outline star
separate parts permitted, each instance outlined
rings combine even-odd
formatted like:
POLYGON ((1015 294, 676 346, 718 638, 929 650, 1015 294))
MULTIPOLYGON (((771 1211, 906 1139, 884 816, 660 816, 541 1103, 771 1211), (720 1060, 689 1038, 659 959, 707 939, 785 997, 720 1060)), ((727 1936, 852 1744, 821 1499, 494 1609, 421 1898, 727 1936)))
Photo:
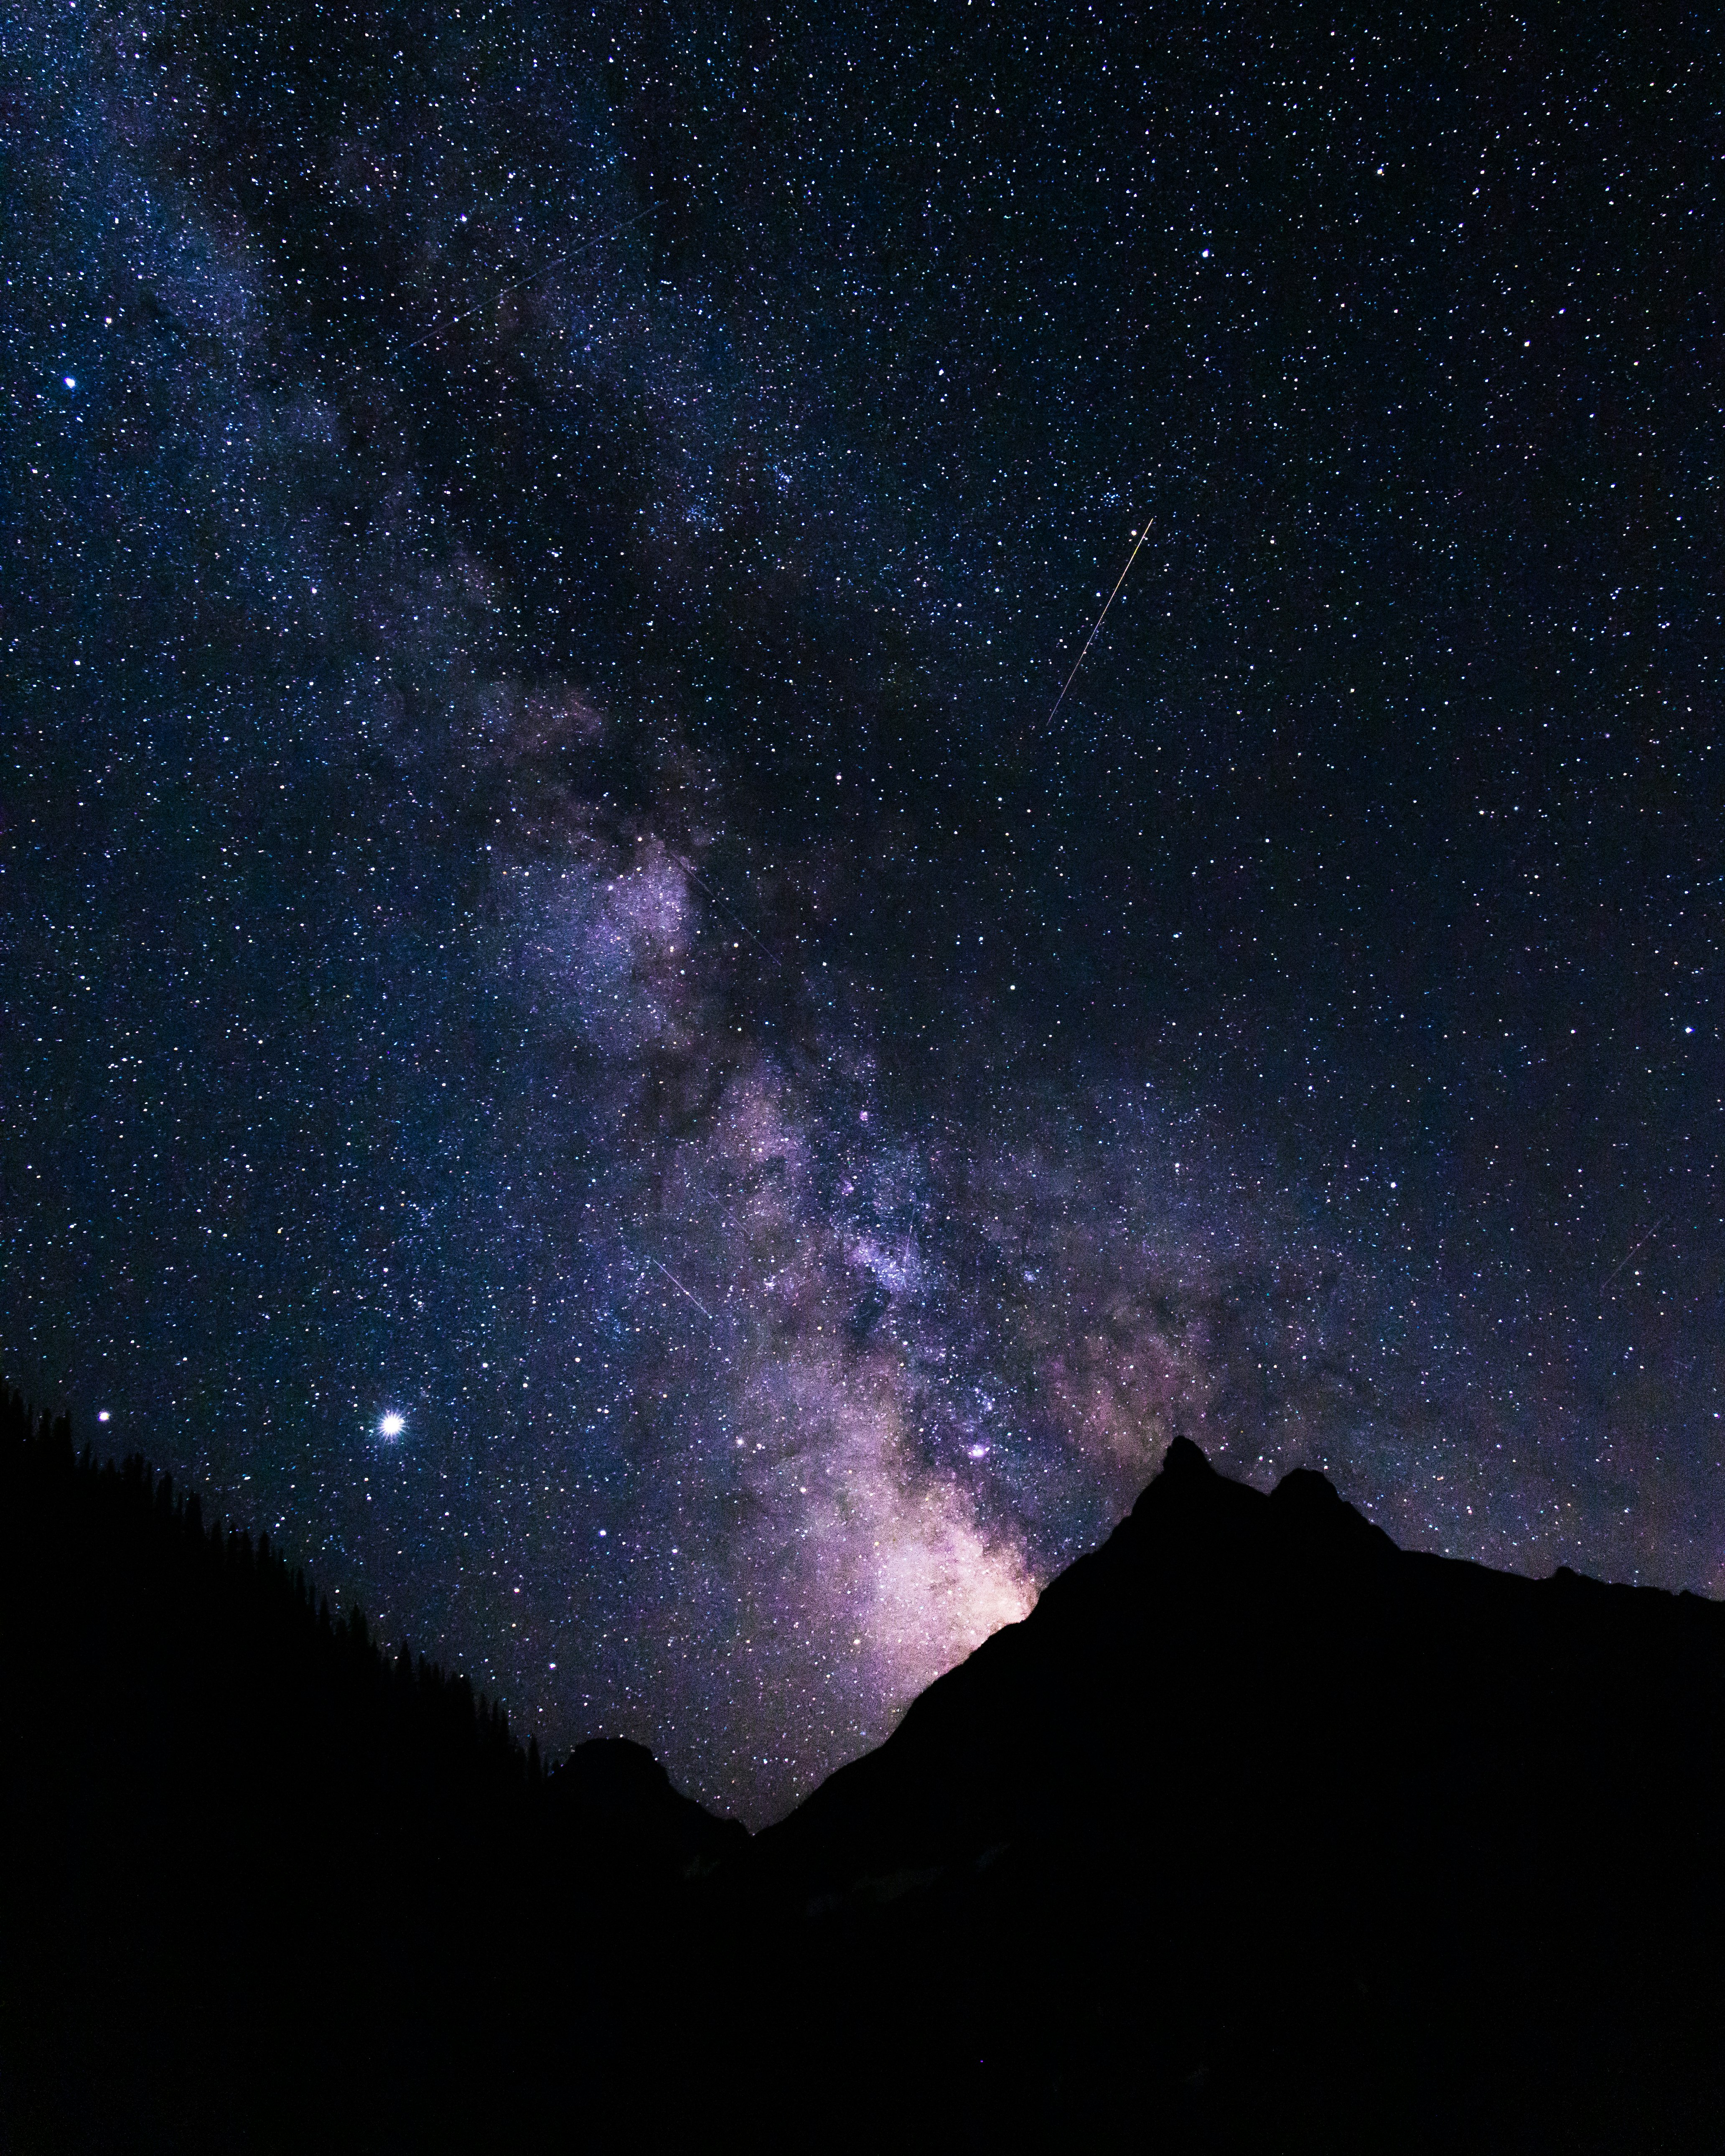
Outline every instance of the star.
MULTIPOLYGON (((569 18, 562 64, 610 80, 582 130, 555 121, 524 64, 454 107, 441 94, 489 49, 451 9, 384 80, 310 47, 249 69, 203 10, 175 48, 187 95, 162 106, 155 59, 105 46, 75 182, 19 201, 17 362, 41 393, 8 443, 22 474, 0 894, 11 1016, 0 1043, 0 1374, 184 1477, 254 1494, 331 1585, 535 1706, 543 1743, 648 1725, 685 1787, 764 1820, 851 1753, 1111 1523, 1183 1426, 1258 1481, 1326 1457, 1393 1531, 1476 1557, 1725 1590, 1717 1479, 1720 1138, 1703 1111, 1717 869, 1707 687, 1722 657, 1688 397, 1699 257, 1645 249, 1684 208, 1669 150, 1708 124, 1702 75, 1624 105, 1609 224, 1553 109, 1523 115, 1515 184, 1455 235, 1455 143, 1394 33, 1332 79, 1327 40, 1238 52, 1227 177, 1202 121, 1205 62, 1145 76, 1130 21, 1044 9, 906 73, 894 11, 859 10, 839 45, 667 39, 637 65, 617 6, 569 18), (1382 110, 1409 114, 1409 185, 1362 192, 1358 149, 1382 110), (1338 124, 1285 91, 1288 67, 1358 102, 1338 124), (275 124, 285 91, 343 116, 304 136, 275 124), (73 359, 85 320, 105 332, 90 409, 73 359), (705 177, 672 176, 663 144, 701 141, 705 177), (1522 1523, 1550 1491, 1564 1525, 1535 1547, 1522 1523), (388 203, 359 179, 373 141, 395 174, 388 203), (762 134, 733 116, 764 95, 790 116, 762 134), (1425 1445, 1455 1460, 1430 1510, 1425 1445), (223 114, 214 161, 187 131, 223 114)), ((34 53, 12 86, 40 140, 63 136, 66 67, 34 53)), ((511 32, 544 76, 542 10, 511 32)))

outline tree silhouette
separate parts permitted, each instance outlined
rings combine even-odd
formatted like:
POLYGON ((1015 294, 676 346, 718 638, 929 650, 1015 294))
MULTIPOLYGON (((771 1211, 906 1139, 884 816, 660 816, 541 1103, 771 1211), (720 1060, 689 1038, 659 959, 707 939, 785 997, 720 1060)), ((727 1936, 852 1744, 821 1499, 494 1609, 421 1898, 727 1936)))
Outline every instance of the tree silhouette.
POLYGON ((356 1607, 336 1621, 328 1599, 268 1536, 217 1520, 137 1454, 116 1462, 74 1451, 69 1419, 36 1419, 14 1395, 0 1399, 0 1600, 18 1768, 6 1779, 0 2101, 34 2114, 54 2147, 143 2148, 185 2117, 213 2147, 268 2088, 280 2146, 308 2146, 341 2118, 357 2143, 476 2147, 498 2132, 497 2076, 523 2133, 556 2108, 547 2062, 569 2057, 570 2026, 600 2029, 609 2011, 593 1989, 599 1962, 562 1964, 562 1939, 611 1940, 600 1962, 614 1962, 679 1878, 681 1843, 619 1851, 492 1701, 400 1644, 389 1654, 356 1607))

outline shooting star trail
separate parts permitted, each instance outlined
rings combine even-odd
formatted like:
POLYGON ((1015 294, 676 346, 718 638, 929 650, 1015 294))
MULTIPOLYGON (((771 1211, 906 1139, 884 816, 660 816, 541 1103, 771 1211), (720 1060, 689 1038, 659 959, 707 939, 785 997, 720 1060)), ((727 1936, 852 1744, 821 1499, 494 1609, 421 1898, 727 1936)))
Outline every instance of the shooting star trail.
POLYGON ((717 1322, 715 1315, 666 1267, 655 1258, 647 1254, 645 1261, 659 1270, 712 1323, 717 1322))
POLYGON ((1115 599, 1124 583, 1153 523, 1153 519, 1148 520, 1140 532, 1121 572, 1086 641, 1050 712, 1047 723, 1051 724, 1099 632, 1115 599))
POLYGON ((536 282, 557 267, 586 251, 623 234, 653 213, 650 208, 644 209, 608 231, 593 235, 543 264, 528 275, 503 286, 494 295, 438 323, 400 348, 404 352, 413 351, 435 336, 495 305, 504 297, 536 282))
POLYGON ((1601 1284, 1599 1291, 1601 1296, 1631 1259, 1652 1237, 1664 1223, 1666 1216, 1659 1216, 1641 1237, 1635 1241, 1601 1284))
POLYGON ((772 963, 777 963, 768 946, 756 932, 749 927, 716 890, 706 880, 689 860, 672 849, 667 848, 668 854, 729 916, 734 924, 758 947, 772 963))

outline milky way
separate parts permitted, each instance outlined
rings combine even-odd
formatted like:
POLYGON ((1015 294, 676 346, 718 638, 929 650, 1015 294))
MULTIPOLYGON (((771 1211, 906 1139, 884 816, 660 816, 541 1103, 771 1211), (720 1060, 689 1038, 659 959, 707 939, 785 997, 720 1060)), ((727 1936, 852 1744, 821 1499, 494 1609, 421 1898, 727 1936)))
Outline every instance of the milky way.
POLYGON ((1701 156, 1718 67, 1699 43, 1412 34, 942 18, 449 10, 420 18, 281 8, 25 8, 5 34, 13 177, 6 188, 3 1346, 8 1379, 199 1484, 396 1639, 472 1672, 554 1750, 598 1731, 640 1737, 699 1794, 758 1821, 888 1731, 906 1702, 1108 1530, 1181 1428, 1251 1481, 1316 1464, 1402 1540, 1538 1573, 1554 1564, 1725 1591, 1717 705, 1715 167, 1701 156), (1146 524, 1132 572, 1066 696, 1060 689, 1146 524))

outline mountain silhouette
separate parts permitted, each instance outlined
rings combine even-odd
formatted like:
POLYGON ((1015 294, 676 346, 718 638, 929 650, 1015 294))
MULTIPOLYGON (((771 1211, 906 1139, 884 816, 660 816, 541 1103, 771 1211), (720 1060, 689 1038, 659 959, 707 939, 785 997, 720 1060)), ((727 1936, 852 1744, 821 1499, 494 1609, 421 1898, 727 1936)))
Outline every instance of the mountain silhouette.
POLYGON ((980 2145, 1070 2132, 1104 2145, 1257 2148, 1716 2148, 1722 2135, 1721 1916, 1725 1913, 1725 1609, 1697 1599, 1558 1576, 1538 1583, 1399 1548, 1312 1471, 1292 1472, 1268 1496, 1219 1476, 1193 1444, 1176 1439, 1160 1473, 1106 1545, 1053 1581, 1027 1620, 1002 1630, 916 1701, 891 1738, 756 1839, 747 1870, 757 1920, 798 1939, 799 1970, 786 1993, 823 2002, 801 2025, 803 2051, 836 2027, 850 2058, 895 2057, 931 2133, 980 2145))
POLYGON ((274 1552, 216 1533, 141 1465, 101 1470, 13 1408, 0 1464, 13 1770, 0 2015, 8 2147, 193 2149, 789 2145, 1268 2150, 1707 2150, 1725 2118, 1725 1609, 1697 1599, 1558 1575, 1538 1582, 1397 1548, 1317 1474, 1296 1471, 1267 1495, 1223 1477, 1183 1439, 1112 1537, 913 1704, 892 1736, 754 1838, 681 1797, 641 1747, 598 1741, 547 1773, 461 1686, 328 1620, 274 1552))

